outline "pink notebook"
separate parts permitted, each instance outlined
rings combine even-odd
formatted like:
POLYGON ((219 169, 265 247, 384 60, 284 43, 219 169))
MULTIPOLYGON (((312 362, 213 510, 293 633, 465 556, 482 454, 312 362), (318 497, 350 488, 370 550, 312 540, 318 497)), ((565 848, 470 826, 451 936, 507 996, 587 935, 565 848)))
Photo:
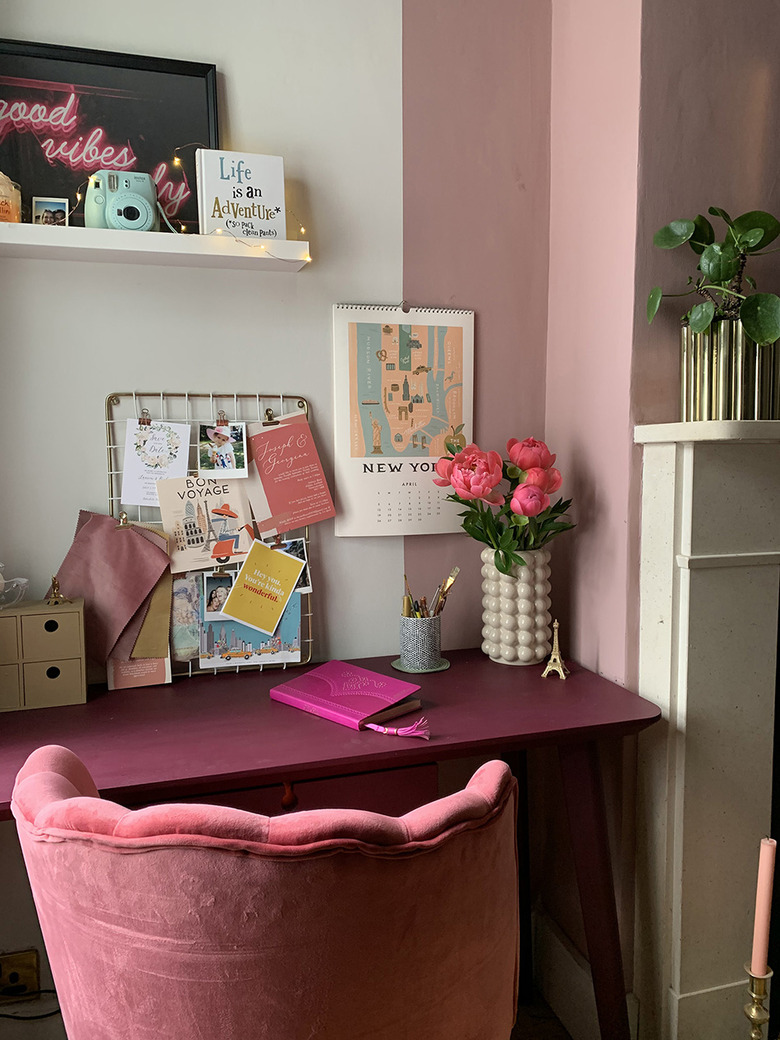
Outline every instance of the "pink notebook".
POLYGON ((330 661, 315 668, 270 690, 270 698, 357 730, 364 728, 367 723, 378 723, 414 711, 420 707, 420 699, 410 696, 421 688, 406 681, 383 675, 342 661, 330 661))

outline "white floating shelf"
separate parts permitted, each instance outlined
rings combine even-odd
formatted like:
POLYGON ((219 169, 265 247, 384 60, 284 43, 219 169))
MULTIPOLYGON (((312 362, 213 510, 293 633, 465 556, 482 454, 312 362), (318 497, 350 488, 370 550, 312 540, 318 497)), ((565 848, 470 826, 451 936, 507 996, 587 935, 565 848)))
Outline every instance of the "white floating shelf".
POLYGON ((250 243, 225 235, 180 234, 72 227, 64 228, 17 223, 0 223, 0 257, 162 265, 167 266, 244 269, 297 272, 309 262, 309 242, 291 240, 250 243))

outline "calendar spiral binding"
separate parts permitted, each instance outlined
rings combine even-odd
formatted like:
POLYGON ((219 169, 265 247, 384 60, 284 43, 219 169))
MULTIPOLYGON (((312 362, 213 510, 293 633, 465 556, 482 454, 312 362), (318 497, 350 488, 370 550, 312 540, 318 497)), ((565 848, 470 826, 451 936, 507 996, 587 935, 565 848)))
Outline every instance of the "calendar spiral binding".
POLYGON ((359 304, 355 303, 334 305, 336 310, 366 310, 383 313, 394 313, 400 310, 406 315, 410 314, 423 315, 433 314, 473 316, 475 311, 468 309, 424 307, 406 307, 406 300, 398 304, 391 305, 381 304, 359 304))

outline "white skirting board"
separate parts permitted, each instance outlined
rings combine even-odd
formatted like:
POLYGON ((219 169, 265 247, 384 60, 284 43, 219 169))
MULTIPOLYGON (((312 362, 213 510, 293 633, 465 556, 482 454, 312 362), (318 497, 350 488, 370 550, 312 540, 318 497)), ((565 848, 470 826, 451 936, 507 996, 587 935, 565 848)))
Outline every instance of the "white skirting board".
MULTIPOLYGON (((535 983, 547 1003, 573 1040, 601 1040, 591 976, 588 963, 549 917, 537 907, 533 916, 534 940, 534 969, 535 983)), ((628 994, 627 999, 631 1040, 638 1040, 639 1004, 634 994, 628 994)))

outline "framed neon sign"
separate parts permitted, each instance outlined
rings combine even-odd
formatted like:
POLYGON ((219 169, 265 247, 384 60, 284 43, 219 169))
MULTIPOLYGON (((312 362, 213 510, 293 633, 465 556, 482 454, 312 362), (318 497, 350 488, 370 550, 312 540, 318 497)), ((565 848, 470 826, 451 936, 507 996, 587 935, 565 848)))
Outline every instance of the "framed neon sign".
POLYGON ((150 174, 156 183, 158 198, 172 225, 186 224, 189 231, 197 227, 197 204, 194 154, 197 147, 219 148, 215 65, 209 64, 0 39, 0 170, 22 187, 22 221, 30 222, 32 197, 66 197, 71 200, 70 225, 83 226, 83 202, 87 180, 95 170, 130 171, 150 174))

